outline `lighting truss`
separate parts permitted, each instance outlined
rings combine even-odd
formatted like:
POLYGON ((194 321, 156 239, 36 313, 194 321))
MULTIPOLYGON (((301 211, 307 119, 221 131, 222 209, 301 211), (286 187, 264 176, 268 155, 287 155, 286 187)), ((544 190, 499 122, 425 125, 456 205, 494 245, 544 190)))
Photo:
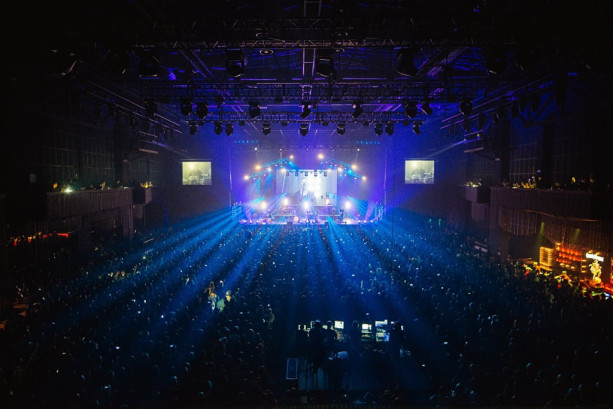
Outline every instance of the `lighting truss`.
POLYGON ((508 90, 502 90, 500 95, 481 102, 473 106, 470 114, 466 116, 459 112, 442 120, 441 130, 448 129, 455 127, 461 127, 466 120, 471 121, 477 121, 481 115, 485 115, 489 117, 494 117, 494 115, 502 109, 510 108, 521 101, 527 101, 536 96, 540 96, 546 93, 553 87, 554 81, 550 78, 542 78, 525 84, 517 88, 508 90))
POLYGON ((332 169, 337 169, 342 168, 345 175, 351 178, 356 179, 361 179, 362 175, 356 172, 352 169, 351 165, 345 162, 339 160, 333 159, 326 159, 321 162, 320 167, 321 170, 332 169))
POLYGON ((473 79, 465 81, 459 80, 448 82, 436 80, 410 81, 335 81, 330 83, 314 82, 271 82, 243 81, 235 83, 212 83, 204 82, 189 84, 179 84, 168 81, 142 82, 138 84, 142 96, 179 104, 182 98, 192 97, 196 100, 207 101, 222 97, 225 104, 241 104, 256 100, 265 105, 278 101, 293 102, 301 106, 306 91, 312 104, 323 102, 339 102, 351 104, 358 100, 364 104, 373 103, 401 103, 407 99, 420 100, 426 96, 432 101, 458 100, 479 95, 479 90, 488 85, 486 79, 473 79))
POLYGON ((250 174, 248 178, 254 179, 269 174, 268 168, 272 168, 276 169, 280 167, 284 167, 289 171, 295 171, 301 169, 294 163, 288 158, 280 158, 280 159, 273 161, 268 162, 262 165, 261 166, 261 170, 257 172, 250 174))
POLYGON ((234 123, 242 121, 249 123, 283 123, 298 123, 302 124, 315 123, 323 124, 356 123, 362 124, 365 120, 371 123, 410 123, 416 121, 422 122, 426 119, 419 116, 413 119, 407 119, 403 112, 364 112, 359 118, 355 118, 351 112, 318 112, 308 118, 302 118, 300 112, 264 112, 259 116, 255 118, 251 118, 247 112, 229 112, 224 111, 211 113, 202 121, 207 122, 213 122, 234 123))
POLYGON ((120 113, 132 118, 149 124, 150 127, 156 127, 172 134, 181 134, 181 125, 158 112, 154 117, 148 116, 145 111, 145 107, 98 84, 91 81, 86 81, 83 92, 95 102, 107 105, 116 114, 120 113))
MULTIPOLYGON (((332 18, 275 18, 253 19, 196 19, 187 27, 183 27, 180 45, 187 48, 206 49, 249 48, 267 49, 308 48, 388 47, 420 46, 425 42, 436 44, 446 41, 454 40, 454 35, 447 30, 449 22, 445 14, 441 13, 440 18, 414 19, 402 12, 396 17, 389 16, 381 17, 371 14, 351 18, 352 25, 344 17, 332 18), (433 33, 441 33, 438 37, 433 33), (370 29, 365 31, 364 26, 370 29)), ((159 28, 142 32, 137 43, 132 45, 136 48, 177 48, 177 42, 170 41, 166 32, 159 28)), ((480 44, 496 44, 506 36, 495 20, 487 23, 482 20, 480 36, 475 36, 474 41, 480 44)), ((463 30, 458 30, 455 36, 458 40, 463 39, 463 30)))

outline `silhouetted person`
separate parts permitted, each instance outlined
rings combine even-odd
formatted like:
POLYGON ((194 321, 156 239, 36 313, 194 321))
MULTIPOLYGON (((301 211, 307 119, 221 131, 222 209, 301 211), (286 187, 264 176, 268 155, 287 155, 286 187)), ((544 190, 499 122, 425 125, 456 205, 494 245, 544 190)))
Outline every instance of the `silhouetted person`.
POLYGON ((315 320, 313 328, 309 331, 309 360, 313 368, 313 371, 316 376, 319 369, 323 367, 324 361, 326 357, 326 351, 324 341, 325 337, 324 330, 322 324, 319 320, 315 320))

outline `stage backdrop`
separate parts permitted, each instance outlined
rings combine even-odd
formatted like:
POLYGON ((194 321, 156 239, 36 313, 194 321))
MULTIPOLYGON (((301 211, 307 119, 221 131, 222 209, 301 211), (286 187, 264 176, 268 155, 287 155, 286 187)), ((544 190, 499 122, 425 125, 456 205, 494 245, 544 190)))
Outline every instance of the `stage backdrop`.
POLYGON ((308 196, 312 203, 316 206, 326 206, 326 199, 328 194, 337 196, 337 170, 310 170, 302 169, 298 171, 279 169, 276 174, 276 194, 283 194, 295 200, 296 204, 303 196, 308 196))

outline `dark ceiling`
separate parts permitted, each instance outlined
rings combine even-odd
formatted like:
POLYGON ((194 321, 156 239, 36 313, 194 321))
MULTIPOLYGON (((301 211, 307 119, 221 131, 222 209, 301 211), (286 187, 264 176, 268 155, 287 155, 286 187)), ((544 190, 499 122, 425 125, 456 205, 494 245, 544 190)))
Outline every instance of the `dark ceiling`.
POLYGON ((608 71, 606 53, 612 47, 607 28, 611 14, 611 2, 593 1, 574 2, 537 0, 511 1, 457 1, 453 0, 379 1, 310 0, 306 1, 204 1, 118 0, 112 1, 48 2, 35 6, 25 2, 7 5, 4 37, 13 56, 4 65, 12 81, 26 81, 33 73, 72 78, 80 89, 105 102, 152 117, 144 101, 155 103, 157 121, 171 127, 203 122, 376 123, 429 123, 428 106, 434 107, 438 126, 452 127, 511 106, 518 101, 543 94, 560 84, 608 71), (198 102, 210 105, 207 117, 196 116, 195 107, 198 102), (472 112, 461 115, 458 104, 466 100, 472 104, 472 112), (249 113, 249 105, 259 104, 262 114, 253 118, 249 113), (300 114, 305 103, 314 112, 304 119, 300 114), (193 105, 193 111, 182 113, 181 106, 186 101, 193 105), (358 118, 353 111, 357 101, 365 110, 358 118))

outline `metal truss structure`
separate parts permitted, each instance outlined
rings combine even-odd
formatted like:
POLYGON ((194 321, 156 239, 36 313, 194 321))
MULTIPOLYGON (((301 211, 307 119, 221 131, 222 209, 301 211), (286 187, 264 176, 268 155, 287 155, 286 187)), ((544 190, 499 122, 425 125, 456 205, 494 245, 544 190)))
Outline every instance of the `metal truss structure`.
POLYGON ((472 98, 478 95, 481 88, 495 85, 490 79, 447 82, 435 80, 410 81, 321 81, 288 83, 284 82, 253 82, 215 83, 197 82, 190 84, 181 84, 160 81, 144 83, 140 88, 143 98, 155 98, 161 101, 178 103, 181 99, 191 99, 195 102, 200 101, 211 102, 220 100, 228 104, 247 103, 252 101, 282 103, 286 102, 303 103, 329 103, 340 102, 351 103, 357 101, 364 103, 396 103, 411 100, 415 102, 439 100, 456 101, 462 98, 472 98))

